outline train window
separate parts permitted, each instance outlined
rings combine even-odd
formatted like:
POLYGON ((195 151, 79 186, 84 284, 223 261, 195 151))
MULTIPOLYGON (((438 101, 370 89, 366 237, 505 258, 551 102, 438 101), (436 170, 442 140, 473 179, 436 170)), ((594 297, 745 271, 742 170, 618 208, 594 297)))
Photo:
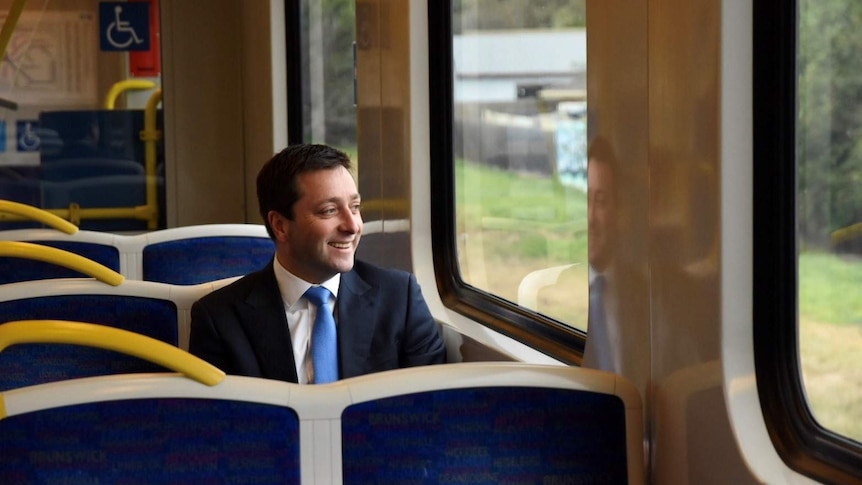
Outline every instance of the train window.
MULTIPOLYGON (((158 1, 121 2, 82 0, 76 2, 24 1, 0 1, 0 19, 3 29, 0 41, 0 197, 45 209, 90 230, 141 230, 165 227, 164 186, 164 155, 161 125, 161 66, 158 1)), ((6 213, 0 220, 0 227, 32 227, 30 222, 6 213)))
POLYGON ((585 0, 546 1, 540 9, 530 2, 501 3, 478 0, 452 1, 453 133, 457 259, 461 277, 466 284, 585 331, 588 301, 586 172, 587 128, 586 93, 586 33, 585 0))
POLYGON ((441 296, 448 307, 563 362, 579 364, 584 348, 588 301, 585 171, 586 159, 586 5, 584 0, 556 0, 537 6, 529 2, 497 2, 481 0, 455 0, 428 2, 429 90, 433 95, 429 116, 432 197, 431 216, 435 272, 441 296))
POLYGON ((856 482, 862 471, 862 360, 858 349, 862 346, 862 307, 859 303, 862 292, 862 190, 862 117, 858 108, 862 97, 862 39, 855 19, 862 17, 862 4, 852 1, 821 2, 816 0, 758 0, 754 2, 754 71, 753 94, 754 120, 754 305, 753 309, 755 357, 758 391, 770 436, 783 459, 791 468, 828 483, 856 482))
POLYGON ((858 107, 862 101, 862 60, 859 56, 862 40, 856 20, 862 16, 862 5, 857 2, 822 2, 814 0, 801 0, 799 4, 798 99, 797 153, 798 173, 798 240, 799 343, 803 382, 811 411, 817 421, 825 428, 862 442, 862 332, 862 183, 862 116, 858 107))

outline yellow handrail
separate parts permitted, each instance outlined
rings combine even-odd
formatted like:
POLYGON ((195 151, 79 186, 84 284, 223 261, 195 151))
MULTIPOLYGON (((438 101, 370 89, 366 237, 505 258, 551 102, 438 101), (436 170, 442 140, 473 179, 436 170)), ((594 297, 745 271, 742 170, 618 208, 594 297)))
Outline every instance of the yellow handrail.
POLYGON ((170 369, 209 386, 214 386, 224 379, 225 373, 207 362, 179 348, 156 339, 126 330, 88 323, 59 320, 23 320, 10 322, 0 325, 0 352, 11 345, 26 343, 52 343, 82 345, 120 352, 146 360, 170 369))
MULTIPOLYGON (((78 231, 78 227, 73 224, 50 212, 30 205, 4 200, 0 200, 0 212, 6 212, 16 214, 32 220, 37 221, 68 234, 73 234, 78 231)), ((4 219, 0 216, 0 220, 4 219)))
POLYGON ((59 265, 78 271, 113 286, 118 286, 124 281, 125 277, 119 273, 93 260, 61 249, 43 245, 24 242, 0 241, 0 256, 11 257, 16 257, 41 261, 59 265))
MULTIPOLYGON (((362 202, 362 211, 369 212, 382 211, 391 213, 408 214, 409 212, 410 201, 405 198, 382 198, 380 199, 372 199, 362 202)), ((393 214, 387 214, 391 216, 393 214)))
POLYGON ((152 81, 135 79, 127 79, 115 83, 110 89, 105 98, 105 108, 109 110, 114 110, 116 99, 122 93, 128 90, 144 90, 151 89, 156 87, 156 83, 152 81))

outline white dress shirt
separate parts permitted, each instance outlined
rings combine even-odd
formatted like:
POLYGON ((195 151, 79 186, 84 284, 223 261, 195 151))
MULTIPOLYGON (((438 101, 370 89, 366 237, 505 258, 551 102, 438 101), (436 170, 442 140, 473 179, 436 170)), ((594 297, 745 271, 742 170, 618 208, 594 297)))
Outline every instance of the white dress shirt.
MULTIPOLYGON (((305 384, 313 381, 313 369, 310 350, 312 329, 317 308, 302 296, 313 285, 292 274, 281 265, 276 257, 273 265, 275 276, 283 302, 290 333, 297 374, 298 383, 305 384)), ((335 303, 340 283, 340 273, 320 285, 330 290, 332 294, 330 301, 331 308, 335 308, 335 303)))

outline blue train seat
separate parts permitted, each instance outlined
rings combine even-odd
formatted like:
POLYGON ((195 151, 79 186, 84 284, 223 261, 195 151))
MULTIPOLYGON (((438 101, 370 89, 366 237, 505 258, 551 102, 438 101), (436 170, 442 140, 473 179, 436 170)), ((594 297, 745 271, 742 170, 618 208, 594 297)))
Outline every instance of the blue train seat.
MULTIPOLYGON (((45 181, 43 187, 42 207, 46 209, 65 209, 74 203, 85 209, 134 207, 146 204, 146 191, 147 175, 133 175, 108 175, 60 181, 45 181)), ((83 229, 98 231, 135 231, 146 230, 148 222, 138 219, 124 218, 122 219, 83 219, 79 225, 83 229)), ((161 191, 164 183, 163 178, 157 178, 157 190, 161 191)))
MULTIPOLYGON (((95 279, 74 279, 38 280, 3 285, 0 294, 0 328, 8 321, 39 319, 70 320, 93 323, 134 332, 187 350, 190 328, 190 310, 193 302, 215 289, 234 280, 229 279, 195 285, 182 286, 153 282, 126 280, 117 286, 111 286, 95 279)), ((123 355, 109 356, 110 350, 84 348, 59 344, 46 343, 12 347, 0 355, 0 389, 9 389, 27 385, 108 373, 152 372, 160 369, 147 362, 123 355)))
MULTIPOLYGON (((59 231, 47 229, 23 229, 0 231, 0 241, 15 241, 32 242, 52 246, 82 255, 118 271, 128 279, 153 281, 172 284, 193 285, 246 274, 264 267, 274 256, 274 244, 267 234, 263 225, 249 224, 210 224, 167 229, 132 235, 116 234, 98 231, 79 230, 74 234, 65 234, 59 231)), ((0 274, 0 284, 33 279, 60 278, 80 275, 61 267, 13 258, 0 258, 0 269, 8 269, 0 274)))
MULTIPOLYGON (((0 256, 0 284, 4 284, 25 281, 58 278, 68 278, 87 277, 82 272, 49 262, 6 256, 0 256)), ((118 249, 109 243, 103 244, 75 239, 75 235, 70 235, 66 240, 54 239, 40 239, 36 233, 44 231, 50 233, 55 233, 49 230, 34 229, 32 233, 34 238, 26 242, 52 247, 82 256, 113 270, 120 272, 120 255, 118 249)), ((24 231, 30 233, 30 229, 24 231)))
POLYGON ((412 261, 409 220, 403 219, 396 219, 392 220, 381 220, 365 221, 363 226, 362 241, 357 249, 356 257, 364 261, 384 267, 400 269, 407 271, 411 271, 413 267, 412 261))
MULTIPOLYGON (((32 178, 6 178, 2 176, 2 172, 0 172, 0 199, 20 201, 22 203, 33 206, 37 206, 41 204, 42 196, 42 181, 32 178)), ((17 221, 15 222, 4 222, 3 227, 10 229, 41 227, 41 223, 30 221, 17 221)))
POLYGON ((377 386, 353 386, 351 390, 355 402, 344 409, 341 420, 342 469, 345 483, 472 483, 476 484, 517 483, 642 483, 644 479, 643 456, 643 436, 640 398, 633 385, 620 376, 579 368, 536 366, 511 363, 483 364, 472 363, 420 368, 417 372, 391 374, 377 381, 377 386))
POLYGON ((167 229, 142 235, 146 240, 142 247, 140 264, 141 278, 148 281, 187 285, 231 277, 244 275, 262 268, 273 259, 275 251, 274 242, 269 238, 263 225, 245 224, 210 224, 167 229))
POLYGON ((68 181, 95 178, 109 176, 136 175, 143 176, 145 172, 143 163, 134 160, 99 158, 72 158, 44 161, 40 167, 42 180, 49 181, 68 181))
POLYGON ((93 263, 114 271, 120 271, 120 258, 119 251, 115 244, 115 236, 107 233, 93 233, 83 232, 69 222, 51 213, 31 205, 0 199, 0 214, 10 213, 14 216, 21 216, 47 226, 52 229, 29 228, 0 231, 0 284, 40 279, 88 276, 65 263, 75 255, 83 257, 93 263), (36 251, 45 247, 59 249, 63 251, 36 251), (36 244, 32 249, 24 246, 36 244), (63 257, 62 252, 72 253, 63 257))
POLYGON ((73 240, 28 241, 16 241, 0 240, 0 284, 56 278, 85 277, 94 277, 110 284, 118 284, 125 278, 115 270, 118 265, 118 257, 114 248, 108 245, 77 242, 73 240))
POLYGON ((6 327, 19 326, 15 330, 4 332, 0 325, 0 348, 17 341, 8 335, 21 335, 18 331, 52 324, 42 334, 73 336, 59 339, 76 345, 97 340, 101 346, 146 357, 154 356, 166 369, 182 373, 158 373, 92 377, 3 391, 0 397, 0 483, 300 483, 300 443, 298 414, 285 403, 291 387, 285 383, 239 377, 225 377, 223 372, 181 350, 130 333, 109 329, 112 333, 104 336, 105 328, 74 322, 13 322, 6 327))

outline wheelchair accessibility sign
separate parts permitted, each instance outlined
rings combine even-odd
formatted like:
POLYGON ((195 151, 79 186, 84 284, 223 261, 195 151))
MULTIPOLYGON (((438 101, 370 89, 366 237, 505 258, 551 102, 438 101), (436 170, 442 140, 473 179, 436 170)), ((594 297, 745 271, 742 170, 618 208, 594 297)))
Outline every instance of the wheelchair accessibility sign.
POLYGON ((17 152, 34 152, 39 150, 41 144, 41 140, 37 132, 38 126, 38 120, 18 120, 16 123, 17 152))
POLYGON ((146 51, 150 49, 150 25, 149 16, 150 6, 149 2, 99 2, 100 49, 104 51, 146 51))

